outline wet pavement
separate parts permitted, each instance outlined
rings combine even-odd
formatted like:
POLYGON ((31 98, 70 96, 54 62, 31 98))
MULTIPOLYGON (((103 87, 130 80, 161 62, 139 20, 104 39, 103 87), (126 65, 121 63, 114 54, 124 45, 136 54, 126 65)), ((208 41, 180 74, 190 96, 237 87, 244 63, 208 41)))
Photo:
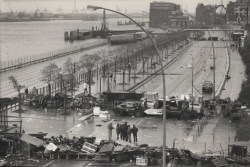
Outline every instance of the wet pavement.
MULTIPOLYGON (((184 121, 173 118, 167 119, 166 129, 167 137, 166 142, 168 147, 173 147, 190 149, 193 152, 201 154, 205 152, 208 154, 212 152, 219 154, 227 154, 227 146, 229 142, 234 140, 236 123, 228 121, 228 118, 224 118, 221 116, 210 118, 208 118, 205 126, 203 126, 201 133, 197 135, 196 130, 197 122, 196 120, 184 121)), ((49 136, 54 136, 62 134, 69 137, 78 136, 85 136, 96 137, 99 139, 108 139, 107 128, 108 122, 104 122, 97 116, 91 118, 83 122, 80 121, 81 116, 76 113, 73 115, 63 116, 55 112, 40 110, 35 110, 31 110, 27 113, 18 114, 16 113, 10 113, 10 115, 19 117, 23 119, 23 127, 27 133, 34 133, 40 131, 49 133, 49 136)), ((168 70, 182 75, 173 75, 167 76, 167 90, 169 94, 187 93, 191 92, 191 80, 188 66, 191 62, 190 59, 191 57, 195 58, 194 68, 195 74, 195 86, 200 90, 201 83, 205 80, 212 80, 212 70, 210 70, 211 58, 211 48, 206 46, 210 46, 211 43, 207 41, 202 41, 195 43, 193 48, 189 49, 186 54, 167 70, 168 70)), ((120 121, 125 121, 129 124, 138 126, 139 130, 138 135, 138 144, 148 144, 152 146, 160 146, 162 143, 162 134, 163 126, 161 117, 133 117, 129 116, 125 117, 116 117, 111 112, 111 118, 115 125, 120 121)), ((224 76, 226 63, 224 54, 226 53, 223 42, 215 42, 216 47, 216 53, 221 56, 216 57, 216 64, 219 66, 216 69, 216 86, 218 87, 224 76)), ((146 90, 159 92, 160 98, 162 95, 161 86, 161 76, 157 76, 156 78, 149 82, 138 91, 146 90)), ((226 87, 222 94, 228 95, 234 87, 229 85, 236 85, 236 79, 233 79, 226 87)), ((240 92, 240 87, 236 86, 234 90, 236 92, 240 92)), ((114 130, 112 139, 116 140, 116 135, 114 130)), ((98 86, 95 87, 98 91, 98 86)))

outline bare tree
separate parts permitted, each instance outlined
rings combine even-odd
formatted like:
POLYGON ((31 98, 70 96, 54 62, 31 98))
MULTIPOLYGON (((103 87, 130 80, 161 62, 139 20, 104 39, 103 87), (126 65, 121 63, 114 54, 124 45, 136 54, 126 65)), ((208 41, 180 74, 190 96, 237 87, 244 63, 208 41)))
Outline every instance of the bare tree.
POLYGON ((86 54, 82 56, 81 55, 79 62, 80 68, 84 70, 85 71, 87 71, 88 75, 88 79, 89 91, 90 96, 91 94, 91 85, 93 74, 91 73, 93 69, 101 58, 98 54, 94 54, 90 55, 91 54, 86 54))
POLYGON ((63 76, 65 85, 66 84, 71 86, 68 89, 68 91, 72 93, 72 97, 73 95, 75 86, 76 87, 78 86, 74 83, 75 81, 75 75, 79 68, 78 67, 76 63, 72 61, 71 57, 70 59, 69 57, 65 63, 64 63, 63 67, 63 71, 64 75, 63 76))
POLYGON ((8 78, 13 85, 13 87, 18 93, 19 107, 19 111, 23 110, 22 109, 21 104, 21 92, 20 94, 21 89, 22 89, 26 86, 20 85, 19 86, 18 82, 14 76, 9 76, 8 78))
POLYGON ((60 67, 59 69, 58 66, 54 63, 50 63, 49 65, 45 66, 45 67, 42 71, 41 69, 42 76, 41 81, 46 82, 48 85, 49 92, 49 96, 51 96, 51 84, 55 82, 57 80, 57 76, 60 71, 60 67))

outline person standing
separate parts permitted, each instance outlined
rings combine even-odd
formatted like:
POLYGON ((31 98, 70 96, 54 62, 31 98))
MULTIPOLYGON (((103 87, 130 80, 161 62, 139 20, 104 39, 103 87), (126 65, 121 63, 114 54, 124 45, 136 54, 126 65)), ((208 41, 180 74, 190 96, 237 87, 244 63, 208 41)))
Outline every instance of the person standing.
POLYGON ((112 138, 112 131, 114 128, 112 124, 112 122, 108 124, 108 134, 109 142, 112 138))
MULTIPOLYGON (((121 133, 121 128, 120 124, 117 124, 116 130, 117 136, 117 140, 118 140, 121 133)), ((121 138, 122 140, 122 137, 121 138)))
POLYGON ((128 127, 127 130, 127 138, 129 143, 131 143, 131 139, 132 127, 131 129, 130 125, 126 126, 128 127))
POLYGON ((128 141, 128 132, 127 134, 128 130, 128 127, 127 122, 125 122, 124 127, 124 140, 127 141, 128 141))
POLYGON ((134 124, 132 130, 134 141, 135 145, 137 142, 137 137, 138 129, 134 124))
POLYGON ((88 95, 87 86, 88 86, 87 83, 84 82, 83 84, 84 94, 87 93, 88 95))
POLYGON ((25 90, 25 94, 28 95, 29 94, 28 87, 26 87, 25 90))

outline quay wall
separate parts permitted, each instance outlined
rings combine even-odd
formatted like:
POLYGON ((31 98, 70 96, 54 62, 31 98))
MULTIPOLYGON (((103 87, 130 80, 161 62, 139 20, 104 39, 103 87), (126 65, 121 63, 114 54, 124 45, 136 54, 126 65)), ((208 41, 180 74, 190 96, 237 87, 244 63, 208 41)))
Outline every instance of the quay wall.
POLYGON ((0 73, 11 70, 18 69, 35 64, 40 63, 51 60, 61 57, 67 56, 72 54, 88 50, 102 46, 107 45, 108 43, 106 40, 104 41, 96 41, 92 43, 86 45, 76 46, 58 50, 45 53, 37 54, 29 56, 21 57, 13 60, 3 61, 0 62, 0 73))

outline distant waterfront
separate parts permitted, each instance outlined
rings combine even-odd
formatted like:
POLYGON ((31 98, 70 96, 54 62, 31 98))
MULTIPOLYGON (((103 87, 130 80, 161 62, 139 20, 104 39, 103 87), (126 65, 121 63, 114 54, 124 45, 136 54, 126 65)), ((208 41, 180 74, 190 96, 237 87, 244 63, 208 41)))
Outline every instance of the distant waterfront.
MULTIPOLYGON (((101 27, 101 20, 95 21, 68 20, 57 20, 56 21, 52 21, 20 22, 2 22, 0 25, 0 55, 1 61, 12 60, 16 58, 21 57, 42 53, 77 45, 85 43, 82 41, 77 41, 73 43, 67 42, 64 41, 64 32, 67 31, 79 29, 86 29, 91 30, 92 27, 99 28, 101 27)), ((116 18, 114 19, 109 19, 107 20, 110 29, 138 29, 140 28, 134 25, 124 26, 118 26, 117 22, 121 20, 124 22, 125 18, 116 18)), ((141 19, 137 19, 135 20, 141 21, 141 19)))

